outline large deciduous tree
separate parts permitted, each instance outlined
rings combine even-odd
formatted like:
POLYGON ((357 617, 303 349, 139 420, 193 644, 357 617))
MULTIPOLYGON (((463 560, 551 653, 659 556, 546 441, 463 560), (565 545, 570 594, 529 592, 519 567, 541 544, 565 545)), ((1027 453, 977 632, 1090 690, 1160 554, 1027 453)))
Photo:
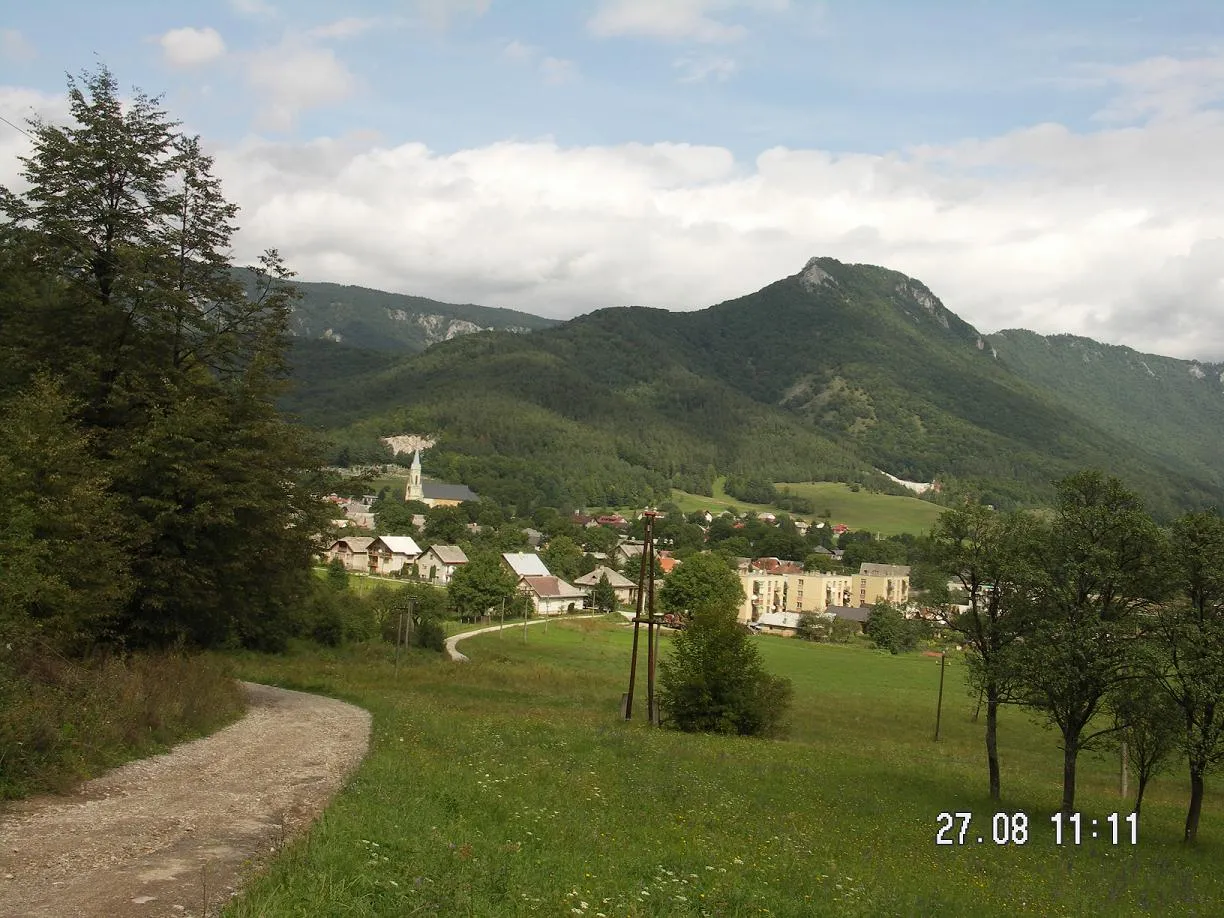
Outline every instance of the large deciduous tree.
POLYGON ((1093 722, 1113 689, 1130 676, 1141 625, 1139 615, 1160 595, 1163 537, 1134 494, 1117 479, 1088 470, 1060 481, 1054 517, 1037 554, 1036 579, 1031 589, 1032 621, 1018 650, 1016 690, 1019 697, 1060 731, 1064 756, 1062 812, 1074 812, 1078 753, 1114 729, 1113 723, 1093 722))

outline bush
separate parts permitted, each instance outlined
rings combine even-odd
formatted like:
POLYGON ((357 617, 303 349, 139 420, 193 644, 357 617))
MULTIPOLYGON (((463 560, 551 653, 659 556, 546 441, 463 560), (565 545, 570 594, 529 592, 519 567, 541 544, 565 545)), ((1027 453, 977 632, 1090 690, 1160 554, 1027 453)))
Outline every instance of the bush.
POLYGON ((0 643, 0 799, 20 797, 33 792, 68 790, 77 780, 86 779, 127 760, 155 752, 181 740, 210 732, 239 717, 246 706, 242 690, 223 663, 212 657, 168 653, 102 656, 79 662, 36 650, 11 650, 0 643))
POLYGON ((765 671, 752 635, 737 621, 734 609, 706 607, 693 612, 689 625, 674 638, 672 653, 660 663, 660 703, 665 723, 683 731, 762 736, 779 736, 785 733, 785 719, 793 693, 790 681, 765 671))
POLYGON ((432 617, 425 617, 415 624, 413 635, 413 642, 414 646, 441 652, 445 650, 446 633, 443 621, 432 617))
POLYGON ((865 631, 875 645, 894 654, 913 650, 916 646, 923 629, 922 623, 909 621, 895 605, 885 602, 876 602, 871 609, 865 631))

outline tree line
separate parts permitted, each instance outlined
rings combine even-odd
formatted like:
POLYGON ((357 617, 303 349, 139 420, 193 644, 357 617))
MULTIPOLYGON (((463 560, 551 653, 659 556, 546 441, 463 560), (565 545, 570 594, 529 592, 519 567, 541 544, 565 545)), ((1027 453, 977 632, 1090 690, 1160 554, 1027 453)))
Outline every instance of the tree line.
POLYGON ((931 536, 940 566, 964 588, 968 610, 944 606, 943 622, 961 636, 967 647, 971 685, 980 691, 986 711, 985 739, 991 796, 999 798, 998 712, 1002 704, 1020 705, 1034 711, 1059 733, 1064 754, 1062 812, 1074 811, 1078 755, 1103 743, 1126 741, 1138 776, 1137 811, 1148 779, 1171 752, 1180 751, 1191 782, 1184 838, 1196 839, 1207 773, 1224 758, 1224 520, 1216 511, 1189 513, 1163 528, 1155 523, 1138 496, 1117 479, 1088 470, 1060 481, 1053 513, 998 512, 976 503, 943 513, 931 536))

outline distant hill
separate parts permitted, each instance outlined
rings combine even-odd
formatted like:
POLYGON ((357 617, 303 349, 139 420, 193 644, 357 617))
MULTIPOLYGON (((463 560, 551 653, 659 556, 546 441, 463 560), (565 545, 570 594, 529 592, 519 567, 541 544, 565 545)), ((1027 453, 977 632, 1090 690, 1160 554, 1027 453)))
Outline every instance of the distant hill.
MULTIPOLYGON (((295 305, 291 331, 295 337, 332 341, 363 349, 418 352, 433 344, 483 330, 495 329, 516 332, 531 332, 554 326, 557 321, 509 309, 463 304, 449 304, 421 297, 386 292, 363 287, 313 282, 294 281, 303 296, 295 305)), ((240 270, 239 275, 250 289, 254 284, 250 273, 240 270)))
POLYGON ((1166 424, 1159 444, 1132 436, 1103 409, 1096 409, 1053 381, 1053 374, 1023 370, 1007 334, 996 344, 951 312, 921 282, 884 268, 816 258, 796 274, 748 295, 688 314, 640 307, 603 309, 528 335, 485 332, 435 344, 426 351, 362 370, 359 358, 336 362, 332 381, 328 361, 310 361, 299 370, 314 396, 294 405, 306 420, 325 427, 350 456, 375 455, 378 436, 407 430, 436 434, 440 443, 426 458, 432 473, 516 503, 627 504, 667 495, 672 487, 707 495, 717 474, 754 475, 778 481, 841 480, 906 494, 876 470, 914 481, 941 480, 946 500, 971 491, 1002 507, 1048 500, 1053 480, 1086 466, 1102 466, 1142 490, 1158 513, 1220 501, 1224 456, 1211 459, 1206 443, 1224 432, 1215 415, 1201 417, 1205 430, 1179 439, 1166 424))
POLYGON ((988 337, 1000 359, 1012 370, 1068 408, 1088 418, 1103 429, 1175 465, 1187 468, 1223 491, 1224 482, 1224 365, 1145 354, 1127 347, 1104 344, 1088 338, 1066 335, 1042 336, 1026 330, 1003 330, 988 337))

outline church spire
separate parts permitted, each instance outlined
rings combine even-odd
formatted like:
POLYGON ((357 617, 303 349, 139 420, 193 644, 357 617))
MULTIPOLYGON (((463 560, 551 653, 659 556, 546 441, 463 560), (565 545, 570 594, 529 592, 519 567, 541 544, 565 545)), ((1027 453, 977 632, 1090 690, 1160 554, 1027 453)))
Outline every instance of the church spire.
POLYGON ((423 490, 421 472, 420 450, 418 448, 414 453, 414 457, 410 467, 405 496, 405 501, 422 501, 424 497, 423 490))

